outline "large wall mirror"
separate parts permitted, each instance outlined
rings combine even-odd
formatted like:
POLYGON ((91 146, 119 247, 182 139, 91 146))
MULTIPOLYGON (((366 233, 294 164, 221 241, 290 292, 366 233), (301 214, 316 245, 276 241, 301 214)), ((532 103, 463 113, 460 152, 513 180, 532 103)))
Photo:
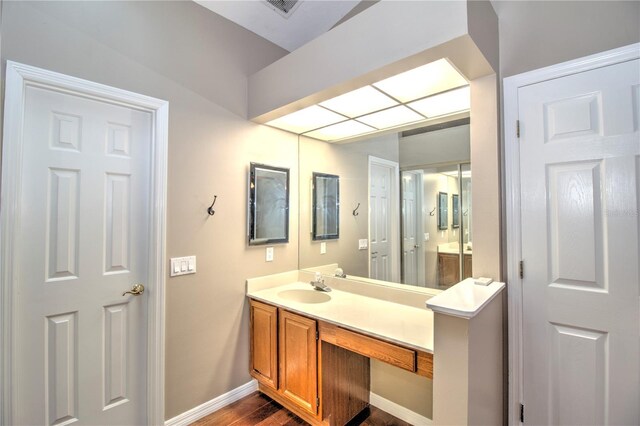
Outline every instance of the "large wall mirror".
POLYGON ((254 163, 250 163, 249 185, 248 224, 249 245, 256 245, 288 242, 289 236, 289 169, 254 163))
POLYGON ((301 136, 299 149, 301 189, 312 179, 314 169, 340 176, 340 239, 325 241, 324 251, 313 238, 311 212, 304 210, 312 207, 311 196, 301 193, 300 208, 300 245, 299 264, 301 269, 313 269, 331 273, 331 269, 339 265, 349 277, 362 277, 442 290, 472 274, 471 183, 469 118, 457 116, 454 120, 407 131, 362 138, 354 142, 333 144, 301 136), (381 194, 374 182, 384 176, 387 187, 381 194), (445 194, 440 209, 438 205, 441 192, 445 194))

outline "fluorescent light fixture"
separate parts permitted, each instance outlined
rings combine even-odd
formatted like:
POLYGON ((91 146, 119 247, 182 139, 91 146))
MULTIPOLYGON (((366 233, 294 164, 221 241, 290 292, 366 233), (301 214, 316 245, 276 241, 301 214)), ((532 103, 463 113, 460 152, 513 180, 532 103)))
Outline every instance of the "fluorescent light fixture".
POLYGON ((353 120, 349 120, 344 122, 321 128, 304 134, 306 136, 326 141, 330 141, 342 139, 359 135, 375 131, 377 129, 353 120))
POLYGON ((377 90, 371 86, 366 86, 320 103, 320 105, 331 110, 352 118, 390 107, 394 105, 399 105, 396 101, 377 90))
POLYGON ((384 129, 423 120, 426 118, 403 105, 400 105, 395 107, 363 116, 358 118, 359 121, 379 129, 384 129))
POLYGON ((470 109, 470 90, 469 85, 465 87, 440 94, 416 101, 408 104, 413 109, 419 112, 429 118, 445 115, 470 109))
POLYGON ((346 117, 316 105, 314 105, 273 120, 266 123, 267 125, 300 134, 308 131, 346 120, 346 117))
POLYGON ((374 86, 403 103, 428 96, 468 84, 468 81, 445 59, 441 59, 436 61, 405 72, 373 84, 374 86))

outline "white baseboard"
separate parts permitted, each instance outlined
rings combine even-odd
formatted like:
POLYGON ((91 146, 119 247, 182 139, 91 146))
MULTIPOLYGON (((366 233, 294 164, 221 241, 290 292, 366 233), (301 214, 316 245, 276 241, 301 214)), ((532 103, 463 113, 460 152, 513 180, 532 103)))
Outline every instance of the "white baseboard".
POLYGON ((370 393, 370 405, 374 406, 404 421, 416 426, 430 426, 434 423, 432 420, 391 401, 380 396, 374 393, 370 393))
POLYGON ((258 384, 256 380, 251 380, 251 381, 243 385, 198 406, 171 419, 165 421, 165 426, 186 426, 234 402, 258 390, 258 384))

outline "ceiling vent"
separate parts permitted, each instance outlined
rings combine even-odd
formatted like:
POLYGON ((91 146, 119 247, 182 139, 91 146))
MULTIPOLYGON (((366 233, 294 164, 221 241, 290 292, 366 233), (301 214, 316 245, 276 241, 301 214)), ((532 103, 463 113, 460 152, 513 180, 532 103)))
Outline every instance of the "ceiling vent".
POLYGON ((298 5, 302 1, 298 0, 265 0, 265 3, 268 7, 277 12, 283 17, 288 18, 294 12, 298 5))

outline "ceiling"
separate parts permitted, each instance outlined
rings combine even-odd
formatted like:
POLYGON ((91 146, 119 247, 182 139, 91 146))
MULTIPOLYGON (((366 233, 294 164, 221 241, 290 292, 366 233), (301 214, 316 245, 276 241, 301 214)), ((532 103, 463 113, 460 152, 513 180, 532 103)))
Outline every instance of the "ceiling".
POLYGON ((330 0, 326 1, 318 0, 300 0, 286 17, 272 5, 263 0, 241 0, 231 1, 209 0, 194 0, 195 2, 283 48, 291 52, 326 32, 349 16, 350 11, 358 12, 375 3, 375 1, 344 0, 330 0), (356 8, 360 3, 364 4, 356 8))
MULTIPOLYGON (((381 0, 299 0, 286 17, 265 0, 193 0, 197 3, 254 33, 291 52, 370 7, 381 0)), ((498 16, 506 2, 498 0, 490 0, 498 16)))

